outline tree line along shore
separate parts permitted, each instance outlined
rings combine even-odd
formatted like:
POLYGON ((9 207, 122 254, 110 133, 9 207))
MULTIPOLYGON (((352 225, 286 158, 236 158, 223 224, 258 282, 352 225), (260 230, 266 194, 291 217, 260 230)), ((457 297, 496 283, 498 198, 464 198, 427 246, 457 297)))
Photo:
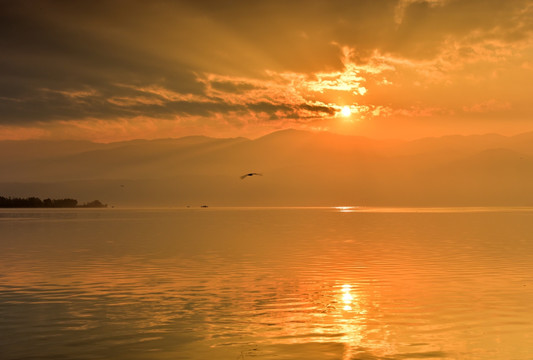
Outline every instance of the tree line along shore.
POLYGON ((87 203, 79 204, 77 200, 68 198, 62 199, 51 199, 49 198, 42 200, 36 197, 20 198, 13 198, 0 196, 0 208, 106 208, 108 204, 103 204, 100 200, 95 200, 87 203))

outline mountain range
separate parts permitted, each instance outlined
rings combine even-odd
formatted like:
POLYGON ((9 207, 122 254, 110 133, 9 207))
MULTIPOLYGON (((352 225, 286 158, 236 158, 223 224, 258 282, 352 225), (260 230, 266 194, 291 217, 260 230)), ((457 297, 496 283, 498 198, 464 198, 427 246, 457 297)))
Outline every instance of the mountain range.
POLYGON ((74 198, 84 201, 98 199, 112 206, 196 206, 205 204, 217 206, 533 206, 533 132, 510 136, 492 134, 464 136, 457 135, 408 141, 396 140, 380 140, 322 132, 309 132, 289 129, 276 132, 254 140, 243 138, 214 138, 195 136, 173 139, 137 140, 104 144, 84 141, 0 141, 0 195, 13 197, 74 198), (241 174, 257 172, 263 175, 240 179, 241 174))

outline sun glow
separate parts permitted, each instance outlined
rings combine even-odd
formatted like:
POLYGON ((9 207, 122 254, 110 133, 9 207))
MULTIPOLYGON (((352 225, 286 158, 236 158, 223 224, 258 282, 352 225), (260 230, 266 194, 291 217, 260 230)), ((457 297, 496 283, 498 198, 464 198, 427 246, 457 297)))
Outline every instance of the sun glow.
POLYGON ((351 110, 349 106, 344 106, 341 111, 342 116, 347 117, 349 117, 351 114, 351 110))

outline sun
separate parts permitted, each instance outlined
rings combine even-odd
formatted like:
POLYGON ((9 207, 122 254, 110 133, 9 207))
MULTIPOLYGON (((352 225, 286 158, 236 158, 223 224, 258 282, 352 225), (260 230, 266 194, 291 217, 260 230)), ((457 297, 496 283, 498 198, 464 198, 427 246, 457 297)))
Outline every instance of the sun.
POLYGON ((349 117, 351 114, 351 110, 349 106, 344 106, 341 111, 342 116, 347 117, 349 117))

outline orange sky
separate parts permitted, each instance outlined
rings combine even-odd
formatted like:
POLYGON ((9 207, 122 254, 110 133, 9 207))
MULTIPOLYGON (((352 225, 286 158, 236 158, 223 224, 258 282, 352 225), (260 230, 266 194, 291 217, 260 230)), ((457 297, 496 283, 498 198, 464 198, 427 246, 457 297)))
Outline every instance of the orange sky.
POLYGON ((0 73, 0 139, 86 139, 103 142, 139 138, 177 137, 194 134, 222 137, 235 136, 255 137, 283 128, 321 130, 383 138, 412 138, 448 134, 517 133, 533 130, 533 108, 530 104, 533 75, 533 0, 443 0, 199 1, 36 1, 0 2, 0 73), (341 109, 350 107, 351 115, 343 116, 341 109))

